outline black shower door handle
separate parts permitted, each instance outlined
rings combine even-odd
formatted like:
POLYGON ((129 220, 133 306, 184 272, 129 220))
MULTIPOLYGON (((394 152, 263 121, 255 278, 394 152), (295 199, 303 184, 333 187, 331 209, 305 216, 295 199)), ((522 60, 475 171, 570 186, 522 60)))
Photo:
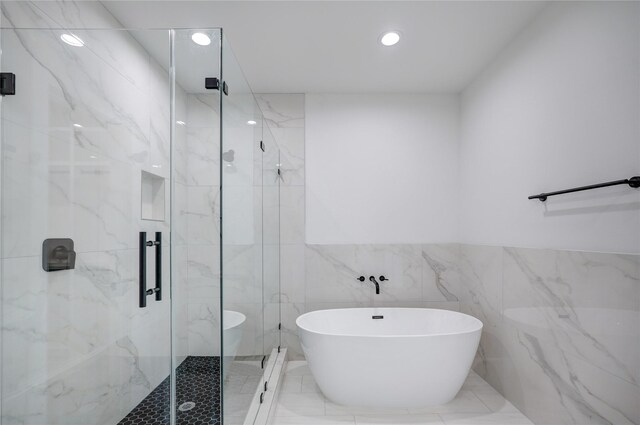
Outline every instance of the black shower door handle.
POLYGON ((156 256, 155 270, 156 278, 155 297, 156 301, 160 301, 162 298, 162 291, 161 293, 162 285, 162 232, 156 232, 156 238, 155 242, 156 256))
POLYGON ((162 286, 162 255, 161 250, 162 244, 161 242, 162 236, 161 232, 156 232, 156 241, 147 241, 146 232, 140 232, 139 237, 139 307, 142 308, 146 307, 146 299, 148 295, 154 294, 157 301, 162 300, 162 294, 161 290, 162 286), (156 256, 155 272, 156 284, 155 288, 147 289, 146 282, 146 252, 147 248, 155 245, 156 251, 156 256))

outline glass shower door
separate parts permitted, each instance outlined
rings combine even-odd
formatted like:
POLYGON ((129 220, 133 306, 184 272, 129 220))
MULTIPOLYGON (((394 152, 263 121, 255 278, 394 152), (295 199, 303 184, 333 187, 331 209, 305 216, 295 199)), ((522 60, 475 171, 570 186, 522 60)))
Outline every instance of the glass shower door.
POLYGON ((233 164, 233 155, 227 156, 225 161, 220 159, 220 87, 213 83, 220 78, 220 29, 198 29, 194 30, 174 30, 173 57, 174 77, 173 172, 172 246, 174 250, 172 261, 173 289, 173 340, 175 388, 176 424, 219 424, 221 413, 221 342, 220 255, 220 163, 233 164))
POLYGON ((252 423, 257 411, 256 402, 268 376, 264 368, 277 340, 279 267, 277 145, 263 125, 263 116, 229 48, 222 69, 221 30, 65 30, 3 29, 0 34, 2 71, 16 74, 15 94, 1 97, 1 210, 0 255, 2 386, 0 396, 0 425, 98 425, 218 423, 224 413, 225 423, 252 423))
POLYGON ((263 374, 265 363, 263 301, 263 199, 262 182, 264 144, 263 137, 262 115, 249 86, 227 42, 223 37, 222 52, 222 76, 227 89, 221 99, 222 111, 222 126, 221 153, 224 164, 221 171, 222 209, 222 283, 221 289, 223 310, 223 415, 225 423, 253 423, 257 411, 255 402, 259 394, 258 389, 263 387, 263 374))
MULTIPOLYGON (((264 261, 263 274, 263 302, 264 350, 268 360, 274 351, 279 349, 280 343, 280 200, 280 184, 282 180, 281 171, 280 152, 276 141, 264 120, 263 138, 265 150, 262 156, 263 169, 262 178, 263 202, 263 257, 264 261)), ((265 379, 268 380, 270 376, 270 370, 266 370, 265 379)))
POLYGON ((169 423, 171 357, 170 224, 170 114, 169 31, 79 30, 1 30, 2 71, 16 74, 15 95, 7 95, 1 100, 2 151, 1 192, 2 386, 2 425, 109 425, 129 422, 146 414, 147 423, 169 423), (138 40, 145 40, 157 50, 151 55, 138 40))

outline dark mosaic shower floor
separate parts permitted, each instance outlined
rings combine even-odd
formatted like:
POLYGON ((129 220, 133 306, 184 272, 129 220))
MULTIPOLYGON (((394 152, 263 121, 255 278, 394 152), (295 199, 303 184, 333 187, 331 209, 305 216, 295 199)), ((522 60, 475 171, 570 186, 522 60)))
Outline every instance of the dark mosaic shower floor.
MULTIPOLYGON (((220 425, 220 357, 212 357, 188 356, 177 369, 176 376, 177 407, 186 402, 195 402, 195 407, 188 411, 177 411, 176 422, 181 425, 220 425)), ((168 377, 157 387, 124 418, 118 425, 167 425, 170 421, 169 393, 170 389, 170 378, 168 377)))

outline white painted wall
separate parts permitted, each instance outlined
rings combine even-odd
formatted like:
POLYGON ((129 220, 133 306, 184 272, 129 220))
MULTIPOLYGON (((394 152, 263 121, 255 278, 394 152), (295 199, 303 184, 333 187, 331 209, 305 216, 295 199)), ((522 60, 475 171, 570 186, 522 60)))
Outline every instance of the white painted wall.
POLYGON ((458 101, 455 95, 368 95, 308 94, 306 98, 306 242, 313 244, 426 243, 455 241, 457 236, 458 152, 458 101))
POLYGON ((564 2, 550 5, 516 40, 463 94, 461 100, 461 204, 461 242, 481 244, 634 253, 640 252, 640 191, 621 186, 552 198, 546 204, 526 199, 531 194, 640 175, 640 2, 564 2))

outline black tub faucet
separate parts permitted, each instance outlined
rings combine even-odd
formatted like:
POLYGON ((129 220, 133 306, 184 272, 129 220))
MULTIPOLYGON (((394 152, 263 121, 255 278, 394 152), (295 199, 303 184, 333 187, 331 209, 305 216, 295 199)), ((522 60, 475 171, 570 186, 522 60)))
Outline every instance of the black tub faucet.
POLYGON ((376 290, 376 294, 380 294, 380 287, 378 282, 374 276, 370 276, 369 279, 375 286, 376 290))
MULTIPOLYGON (((379 283, 374 276, 370 276, 369 279, 375 286, 376 294, 380 294, 380 285, 379 283)), ((366 278, 363 276, 359 276, 359 277, 355 279, 361 282, 365 282, 366 278)), ((384 277, 386 276, 380 276, 379 278, 380 282, 388 281, 390 280, 384 277)))

